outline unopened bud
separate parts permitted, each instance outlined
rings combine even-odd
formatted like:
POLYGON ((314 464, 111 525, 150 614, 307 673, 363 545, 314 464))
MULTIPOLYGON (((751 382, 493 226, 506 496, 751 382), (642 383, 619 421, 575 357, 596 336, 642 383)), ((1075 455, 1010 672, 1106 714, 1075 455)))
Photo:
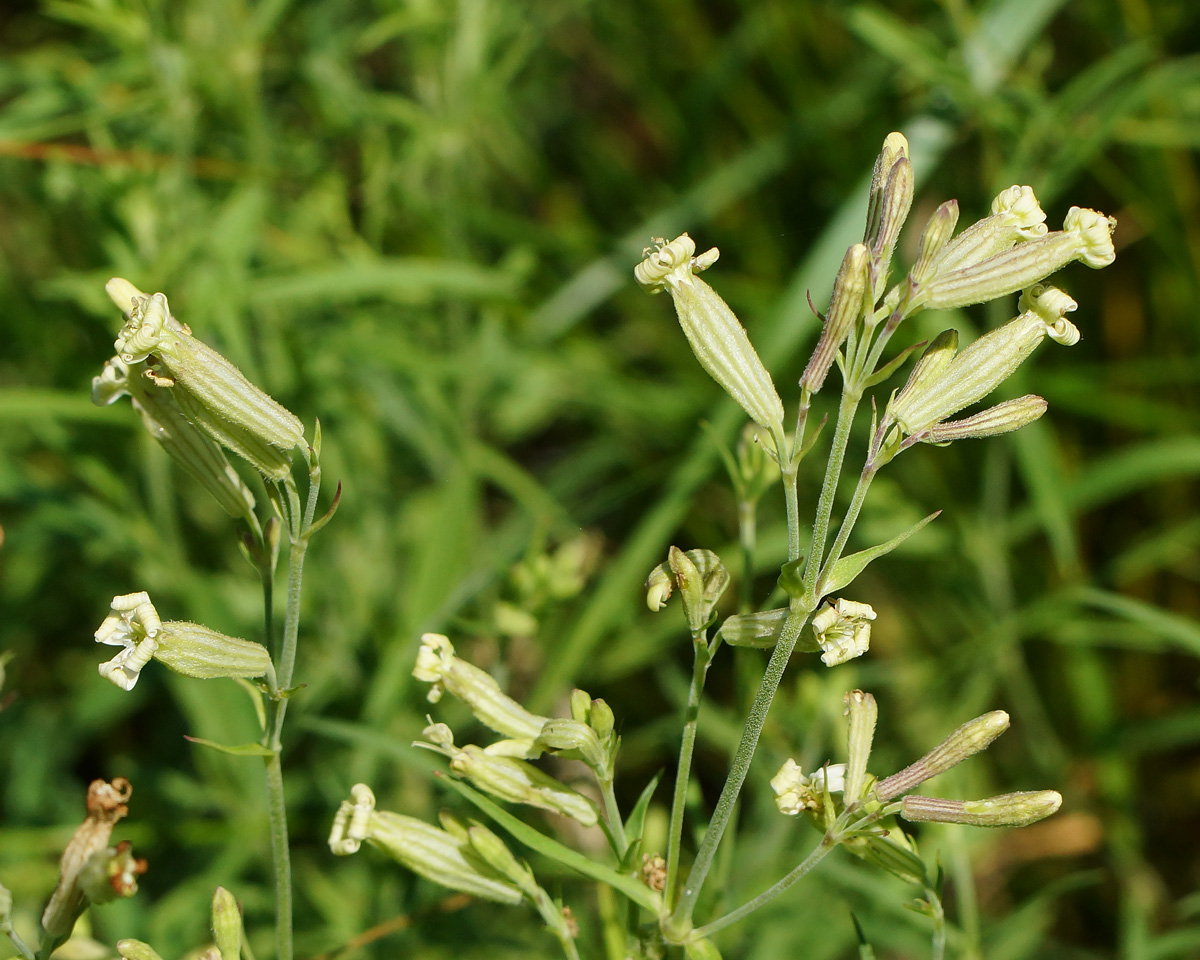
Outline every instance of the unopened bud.
POLYGON ((905 137, 897 131, 888 134, 874 164, 870 187, 864 243, 873 250, 879 245, 879 240, 884 231, 885 193, 895 165, 902 159, 908 159, 908 143, 905 137))
POLYGON ((960 801, 912 795, 903 796, 900 815, 907 820, 919 822, 945 822, 987 827, 1024 826, 1034 823, 1055 813, 1061 807, 1062 797, 1058 792, 1050 790, 1011 793, 974 801, 960 801))
POLYGON ((940 744, 918 761, 878 783, 874 792, 882 802, 909 792, 920 784, 946 771, 971 756, 983 750, 1009 727, 1009 715, 1002 710, 993 711, 967 722, 955 730, 940 744))
POLYGON ((862 797, 867 775, 867 765, 871 752, 878 711, 874 696, 859 690, 852 690, 845 695, 846 711, 849 717, 847 761, 845 779, 844 801, 847 805, 856 804, 862 797))
POLYGON ((135 939, 124 939, 116 942, 116 950, 124 960, 162 960, 161 956, 146 943, 135 939))
POLYGON ((599 739, 603 743, 613 736, 615 725, 615 718, 612 709, 604 699, 594 699, 591 704, 589 723, 599 739))
POLYGON ((671 293, 680 324, 700 364, 739 404, 754 421, 782 433, 783 407, 770 376, 757 354, 740 322, 722 298, 694 273, 716 261, 715 250, 694 258, 695 243, 684 234, 669 243, 656 242, 657 246, 634 271, 638 282, 653 293, 666 288, 671 293))
POLYGON ((429 702, 437 703, 445 689, 466 704, 480 721, 490 728, 511 738, 532 740, 537 737, 548 718, 534 715, 501 691, 495 679, 485 671, 455 656, 453 646, 445 635, 427 633, 422 636, 422 643, 413 672, 415 679, 433 684, 428 695, 429 702))
POLYGON ((357 784, 352 790, 350 800, 343 801, 336 815, 329 840, 331 851, 338 856, 357 852, 362 842, 366 841, 409 869, 435 883, 485 899, 512 905, 522 902, 523 896, 519 889, 479 860, 470 847, 467 839, 410 817, 375 809, 375 794, 364 784, 357 784), (464 854, 470 850, 471 860, 464 854))
POLYGON ((491 755, 472 743, 456 751, 451 758, 450 767, 455 774, 469 780, 482 790, 509 802, 525 804, 570 817, 587 826, 594 826, 598 821, 597 811, 589 800, 524 760, 491 755))
POLYGON ((959 208, 956 200, 949 200, 940 205, 928 221, 921 237, 918 258, 910 274, 910 281, 917 286, 931 276, 937 263, 952 235, 959 216, 959 208))
POLYGON ((244 936, 242 916, 235 897, 224 887, 218 886, 214 893, 212 904, 212 929, 215 943, 222 960, 239 960, 244 936))
POLYGON ((914 178, 912 166, 907 156, 903 156, 893 164, 881 200, 879 233, 871 247, 871 252, 879 265, 877 269, 879 275, 886 274, 901 229, 910 211, 914 192, 914 178))
POLYGON ((482 824, 474 823, 467 830, 468 841, 473 852, 483 860, 492 870, 516 886, 529 897, 536 896, 537 884, 529 867, 517 859, 505 843, 493 832, 482 824))
POLYGON ((977 414, 963 419, 938 423, 929 428, 928 442, 940 444, 962 439, 972 439, 998 435, 1014 431, 1040 418, 1045 412, 1048 405, 1044 399, 1035 395, 1027 395, 1022 397, 1000 403, 977 414))
POLYGON ((538 737, 535 742, 535 746, 579 759, 600 772, 607 771, 610 757, 608 746, 602 744, 596 732, 591 726, 569 719, 550 719, 544 724, 538 737))
POLYGON ((836 279, 830 305, 818 343, 800 381, 801 386, 814 393, 820 390, 840 348, 863 311, 864 296, 867 290, 869 255, 867 247, 862 243, 851 246, 847 251, 836 279))
POLYGON ((661 610, 674 591, 675 582, 667 564, 660 564, 652 570, 645 584, 647 606, 653 613, 661 610))

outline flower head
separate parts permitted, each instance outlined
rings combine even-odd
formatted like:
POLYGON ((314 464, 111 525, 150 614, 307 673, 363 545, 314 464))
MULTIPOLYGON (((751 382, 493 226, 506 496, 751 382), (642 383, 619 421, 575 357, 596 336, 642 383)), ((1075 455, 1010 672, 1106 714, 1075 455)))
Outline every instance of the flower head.
POLYGON ((838 665, 866 653, 869 647, 871 623, 877 616, 869 604, 840 599, 827 602, 813 618, 811 626, 816 639, 822 650, 822 661, 828 666, 838 665))

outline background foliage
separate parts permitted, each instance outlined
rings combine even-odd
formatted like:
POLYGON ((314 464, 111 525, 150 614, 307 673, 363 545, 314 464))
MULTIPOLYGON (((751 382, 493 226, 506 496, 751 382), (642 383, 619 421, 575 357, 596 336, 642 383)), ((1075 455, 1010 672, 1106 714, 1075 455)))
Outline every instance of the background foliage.
MULTIPOLYGON (((0 878, 39 911, 90 777, 127 775, 136 789, 126 835, 152 863, 138 897, 94 913, 98 939, 140 936, 171 957, 203 942, 211 888, 221 882, 242 897, 262 957, 270 948, 265 816, 258 766, 185 745, 184 733, 236 743, 254 735, 249 702, 233 683, 192 681, 152 669, 131 695, 99 680, 91 634, 114 594, 147 588, 164 614, 255 637, 258 594, 222 514, 163 460, 127 409, 93 409, 87 394, 120 322, 102 290, 112 274, 169 295, 175 313, 325 435, 325 477, 345 481, 343 509, 310 553, 306 621, 287 753, 301 956, 325 955, 367 931, 355 957, 554 956, 551 938, 497 906, 464 906, 369 852, 334 861, 323 843, 334 808, 357 779, 372 782, 384 806, 426 816, 457 803, 429 779, 429 756, 408 748, 428 709, 409 674, 419 632, 439 628, 541 710, 555 707, 574 683, 610 700, 624 731, 622 794, 629 802, 672 757, 689 662, 681 616, 646 614, 638 584, 671 544, 714 547, 735 560, 736 515, 711 436, 733 437, 739 414, 694 362, 665 302, 635 290, 630 272, 649 236, 687 231, 724 254, 711 280, 738 311, 782 385, 795 382, 817 328, 804 296, 823 307, 840 255, 861 229, 865 174, 889 129, 909 134, 919 183, 913 223, 953 195, 969 223, 1004 185, 1031 183, 1056 225, 1072 202, 1118 215, 1118 263, 1099 275, 1074 267, 1059 280, 1079 302, 1080 346, 1044 349, 1019 386, 1050 399, 1046 420, 1009 438, 913 452, 879 479, 856 539, 874 543, 938 507, 943 518, 855 586, 880 613, 871 655, 832 671, 799 661, 777 699, 720 888, 731 907, 797 862, 814 836, 775 813, 764 783, 787 754, 810 764, 841 753, 841 692, 860 685, 880 699, 881 729, 873 770, 888 774, 968 717, 999 706, 1013 713, 1014 731, 939 787, 953 797, 1046 786, 1065 793, 1064 813, 1024 832, 921 831, 923 849, 941 851, 962 956, 1163 959, 1200 951, 1200 809, 1198 397, 1200 9, 1185 0, 908 2, 455 0, 51 0, 0 9, 0 524, 0 649, 11 652, 0 733, 0 878), (508 570, 583 531, 596 534, 596 568, 584 593, 540 608, 536 637, 500 637, 495 602, 520 600, 508 570)), ((845 957, 857 953, 852 910, 881 958, 923 955, 924 921, 900 907, 912 892, 836 855, 814 880, 720 940, 728 958, 845 957)), ((697 760, 710 805, 763 656, 726 651, 713 674, 697 760)), ((781 503, 764 503, 756 598, 766 597, 784 551, 781 503)), ((594 905, 571 876, 549 885, 578 907, 585 949, 600 957, 594 905)), ((969 333, 1007 317, 966 313, 909 330, 909 343, 952 323, 969 333)))

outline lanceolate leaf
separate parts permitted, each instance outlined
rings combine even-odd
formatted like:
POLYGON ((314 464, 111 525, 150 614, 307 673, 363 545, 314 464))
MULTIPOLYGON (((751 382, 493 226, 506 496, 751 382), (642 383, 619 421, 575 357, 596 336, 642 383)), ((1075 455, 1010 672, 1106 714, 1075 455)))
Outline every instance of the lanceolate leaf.
POLYGON ((819 584, 819 593, 823 596, 839 591, 852 582, 874 560, 890 552, 929 523, 940 514, 940 510, 923 519, 898 536, 884 543, 842 558, 837 561, 819 584))
POLYGON ((261 756, 266 757, 274 755, 274 751, 257 742, 239 745, 228 745, 197 737, 184 736, 187 740, 193 743, 208 747, 227 754, 238 756, 261 756))

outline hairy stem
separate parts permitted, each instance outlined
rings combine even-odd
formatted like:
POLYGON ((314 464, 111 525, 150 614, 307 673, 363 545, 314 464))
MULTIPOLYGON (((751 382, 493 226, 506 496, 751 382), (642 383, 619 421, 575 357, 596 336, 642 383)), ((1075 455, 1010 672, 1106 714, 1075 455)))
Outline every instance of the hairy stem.
POLYGON ((284 798, 281 759, 278 751, 265 758, 265 766, 270 828, 270 838, 275 886, 276 926, 276 957, 280 960, 291 960, 293 955, 292 940, 292 896, 290 866, 290 854, 284 798))
POLYGON ((798 638, 811 613, 800 601, 794 600, 753 702, 725 783, 693 865, 668 924, 671 931, 687 932, 696 903, 750 767, 767 714, 798 638))
POLYGON ((707 937, 720 930, 737 922, 777 897, 814 869, 834 847, 836 843, 827 833, 815 849, 795 868, 775 884, 745 904, 720 918, 695 930, 693 935, 697 937, 707 937))
POLYGON ((701 696, 711 658, 711 653, 702 634, 693 637, 695 655, 693 671, 686 708, 670 818, 664 901, 668 908, 673 902, 678 882, 678 871, 687 791, 690 780, 690 771, 696 735, 701 696))

